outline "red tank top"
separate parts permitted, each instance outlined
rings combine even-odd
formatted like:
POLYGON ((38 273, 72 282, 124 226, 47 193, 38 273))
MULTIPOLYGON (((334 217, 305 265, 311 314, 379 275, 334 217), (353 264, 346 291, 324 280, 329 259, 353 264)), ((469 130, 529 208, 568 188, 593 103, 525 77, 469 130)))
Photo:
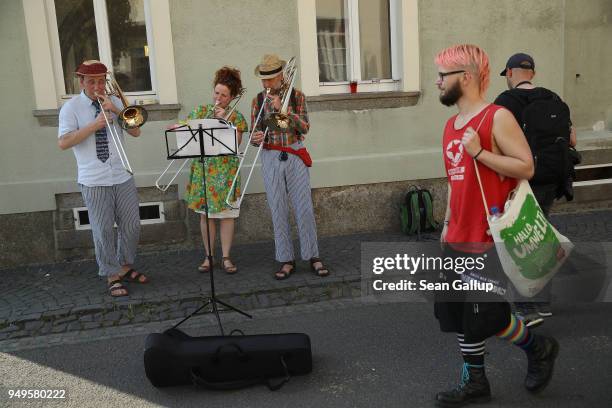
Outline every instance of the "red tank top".
MULTIPOLYGON (((476 130, 481 123, 478 131, 481 145, 485 150, 492 151, 492 128, 494 115, 501 106, 490 104, 460 129, 456 130, 454 124, 457 115, 450 118, 446 123, 443 139, 443 155, 448 179, 451 189, 450 209, 451 213, 446 237, 446 241, 450 243, 492 243, 492 237, 487 234, 488 226, 484 204, 475 171, 474 165, 477 163, 487 203, 491 207, 495 206, 502 210, 509 193, 517 184, 516 179, 501 176, 489 168, 480 163, 474 162, 461 143, 462 136, 469 126, 476 130)), ((484 249, 482 245, 475 246, 473 250, 469 250, 469 245, 460 248, 472 252, 480 252, 484 249)))

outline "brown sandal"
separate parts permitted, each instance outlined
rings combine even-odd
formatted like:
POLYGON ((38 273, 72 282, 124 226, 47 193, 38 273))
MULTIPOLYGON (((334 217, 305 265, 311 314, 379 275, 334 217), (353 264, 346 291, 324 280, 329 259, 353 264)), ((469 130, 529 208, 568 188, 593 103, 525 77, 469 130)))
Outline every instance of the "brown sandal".
POLYGON ((134 282, 142 284, 145 284, 149 282, 149 280, 147 276, 142 273, 139 272, 132 268, 131 267, 128 271, 123 274, 119 275, 122 280, 126 280, 130 282, 134 282), (144 277, 144 280, 140 279, 144 277))
POLYGON ((324 266, 322 260, 319 258, 314 257, 310 259, 310 262, 311 268, 315 275, 316 275, 320 277, 324 277, 329 276, 330 272, 328 268, 324 266), (322 264, 319 268, 315 268, 314 264, 318 262, 322 264))
POLYGON ((274 276, 276 280, 284 280, 288 278, 293 272, 295 269, 295 265, 296 267, 295 261, 290 261, 286 262, 283 262, 280 269, 276 272, 275 272, 274 276), (287 265, 293 266, 292 267, 292 269, 288 270, 289 271, 282 269, 287 265))
POLYGON ((237 268, 233 262, 230 258, 231 257, 222 257, 221 265, 227 274, 234 274, 237 272, 237 268), (226 266, 226 262, 230 262, 230 266, 226 266))
POLYGON ((108 283, 108 287, 110 294, 111 297, 119 297, 128 296, 129 294, 127 290, 123 284, 121 283, 121 279, 116 279, 109 282, 108 283))
POLYGON ((202 273, 206 273, 210 272, 210 263, 206 264, 207 260, 208 262, 208 256, 200 266, 198 266, 198 271, 202 273))

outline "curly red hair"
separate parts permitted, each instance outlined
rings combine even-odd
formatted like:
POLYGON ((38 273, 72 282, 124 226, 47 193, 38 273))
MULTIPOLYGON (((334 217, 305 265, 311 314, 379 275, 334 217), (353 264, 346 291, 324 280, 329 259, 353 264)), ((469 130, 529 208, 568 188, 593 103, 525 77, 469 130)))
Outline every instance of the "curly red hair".
POLYGON ((230 91, 231 96, 234 97, 240 93, 242 89, 242 85, 240 72, 238 69, 227 66, 225 66, 216 71, 215 76, 213 82, 213 86, 220 84, 225 85, 230 91))

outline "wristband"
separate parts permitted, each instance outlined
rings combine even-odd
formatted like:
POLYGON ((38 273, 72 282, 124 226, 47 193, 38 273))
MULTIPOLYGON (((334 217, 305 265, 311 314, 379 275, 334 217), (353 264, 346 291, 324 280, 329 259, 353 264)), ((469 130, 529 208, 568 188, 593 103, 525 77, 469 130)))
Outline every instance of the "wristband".
POLYGON ((473 158, 475 161, 482 152, 483 152, 484 148, 481 147, 480 151, 473 157, 473 158))

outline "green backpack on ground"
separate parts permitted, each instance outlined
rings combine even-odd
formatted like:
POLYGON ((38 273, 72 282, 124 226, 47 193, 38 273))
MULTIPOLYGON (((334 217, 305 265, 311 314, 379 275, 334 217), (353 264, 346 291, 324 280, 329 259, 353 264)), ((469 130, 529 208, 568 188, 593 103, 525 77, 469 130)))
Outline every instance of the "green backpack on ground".
POLYGON ((429 232, 437 230, 439 225, 435 220, 433 214, 433 199, 431 194, 428 190, 419 188, 413 185, 406 194, 404 202, 400 205, 400 215, 402 232, 409 235, 417 234, 420 239, 421 232, 429 232))

